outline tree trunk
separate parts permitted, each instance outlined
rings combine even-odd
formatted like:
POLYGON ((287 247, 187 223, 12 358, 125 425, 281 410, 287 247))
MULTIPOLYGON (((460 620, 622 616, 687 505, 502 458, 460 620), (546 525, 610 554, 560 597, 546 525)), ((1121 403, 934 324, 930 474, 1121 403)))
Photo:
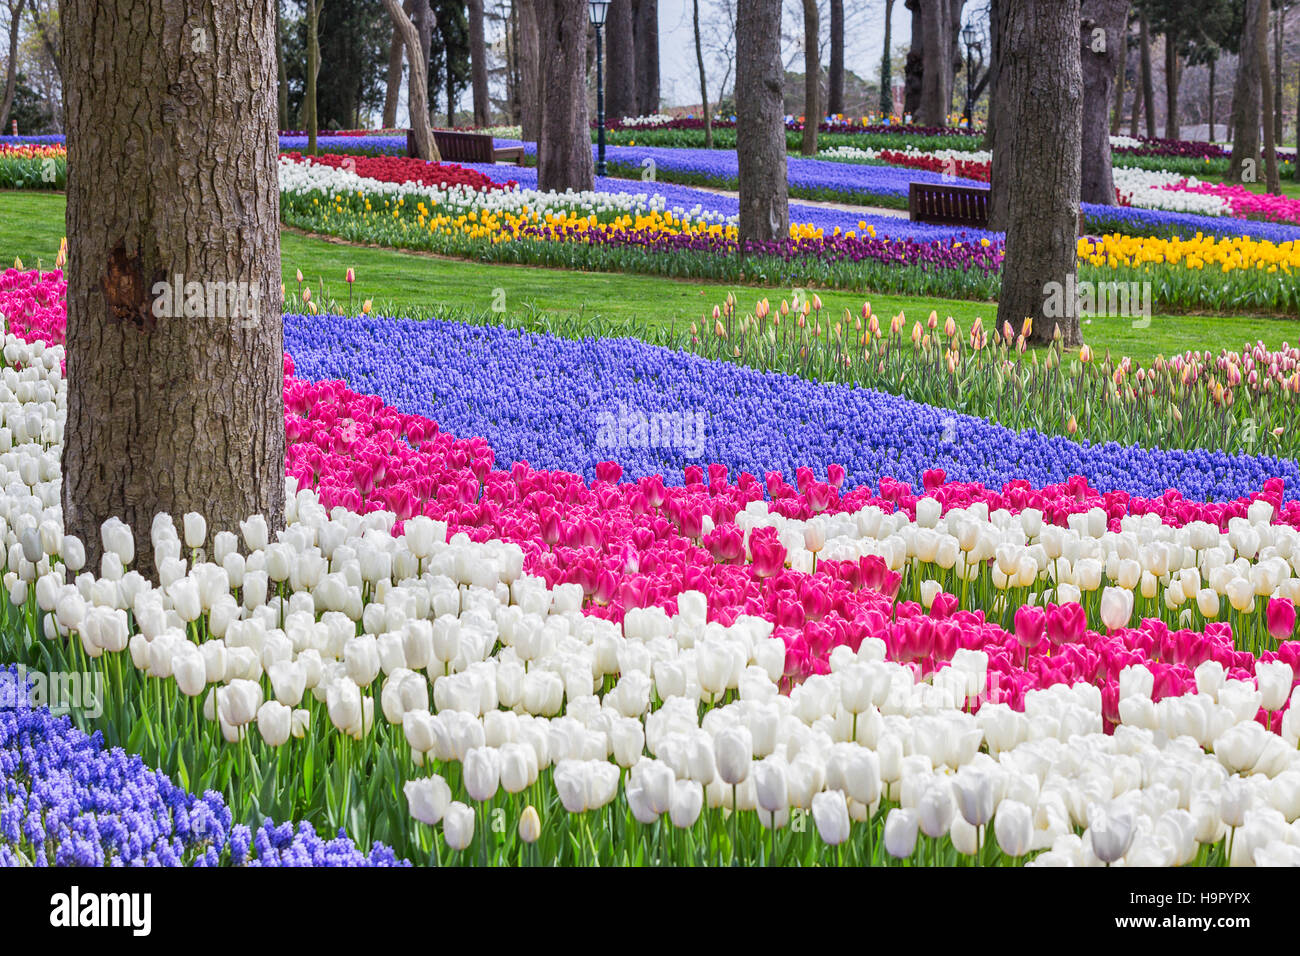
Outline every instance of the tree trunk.
POLYGON ((1144 97, 1141 80, 1141 76, 1139 76, 1139 81, 1134 90, 1133 104, 1128 135, 1132 138, 1137 138, 1139 134, 1139 126, 1143 112, 1144 97))
MULTIPOLYGON (((830 0, 829 19, 830 43, 827 104, 825 112, 831 115, 841 115, 844 111, 844 0, 830 0)), ((885 33, 888 35, 888 25, 885 33)))
POLYGON ((64 62, 96 66, 68 71, 65 90, 68 159, 67 417, 62 466, 62 504, 65 529, 85 543, 88 568, 100 568, 102 522, 116 515, 134 530, 135 568, 148 577, 155 573, 150 531, 155 514, 204 513, 210 536, 260 512, 273 529, 284 526, 285 450, 277 169, 274 0, 209 0, 200 19, 178 0, 64 0, 61 9, 64 62), (148 150, 134 140, 148 118, 148 150), (168 318, 166 304, 181 307, 168 318))
POLYGON ((543 0, 514 0, 518 16, 518 56, 520 68, 520 92, 521 138, 531 143, 540 141, 541 116, 542 112, 540 91, 541 79, 540 40, 538 18, 538 13, 543 0))
POLYGON ((1207 63, 1208 75, 1208 115, 1209 135, 1207 141, 1213 143, 1216 139, 1216 119, 1215 110, 1217 57, 1211 57, 1207 63))
POLYGON ((1110 135, 1118 135, 1121 130, 1126 91, 1127 49, 1128 43, 1127 13, 1124 26, 1120 35, 1119 46, 1117 52, 1118 64, 1116 69, 1114 103, 1110 127, 1110 135))
POLYGON ((1258 179, 1260 160, 1259 118, 1261 114, 1260 75, 1258 64, 1258 17, 1266 0, 1247 0, 1245 26, 1242 34, 1231 108, 1232 146, 1228 178, 1239 182, 1246 181, 1253 182, 1258 179))
POLYGON ((1080 196, 1082 201, 1105 205, 1116 205, 1107 117, 1112 98, 1112 86, 1125 41, 1126 19, 1131 0, 1081 0, 1081 67, 1083 87, 1080 196))
POLYGON ((989 106, 987 115, 985 133, 982 144, 983 148, 991 152, 995 147, 996 137, 995 133, 999 98, 998 82, 1000 69, 1000 10, 1001 0, 989 0, 990 58, 986 75, 989 94, 989 106))
POLYGON ((403 39, 408 63, 408 109, 418 157, 430 161, 439 161, 440 157, 433 138, 429 118, 427 83, 428 69, 421 50, 419 33, 411 18, 403 11, 397 0, 383 0, 384 6, 403 39))
MULTIPOLYGON (((1274 109, 1275 116, 1274 131, 1275 143, 1282 143, 1284 133, 1283 74, 1284 20, 1286 9, 1280 6, 1275 12, 1274 23, 1274 109)), ((1300 101, 1300 88, 1296 96, 1300 101)))
POLYGON ((817 0, 803 0, 804 28, 804 58, 805 76, 804 123, 801 152, 805 156, 816 156, 817 138, 821 112, 820 108, 819 15, 817 0))
POLYGON ((950 31, 949 0, 919 0, 922 24, 923 69, 921 94, 917 112, 917 122, 924 126, 946 126, 951 105, 953 73, 951 67, 953 36, 950 31))
POLYGON ((657 114, 660 104, 660 72, 657 0, 634 0, 636 53, 637 109, 641 115, 657 114))
POLYGON ((1164 40, 1165 53, 1166 111, 1165 138, 1174 140, 1181 139, 1181 129, 1179 105, 1179 89, 1181 81, 1181 71, 1177 47, 1178 37, 1174 34, 1166 33, 1164 40))
POLYGON ((404 46, 401 32, 394 26, 390 43, 386 80, 386 88, 382 122, 385 129, 395 129, 400 98, 404 46))
POLYGON ((474 125, 478 127, 490 126, 489 107, 487 50, 485 41, 483 0, 468 0, 468 22, 471 52, 471 71, 474 125))
POLYGON ((8 135, 9 117, 16 94, 17 70, 21 20, 27 0, 17 0, 17 5, 9 4, 10 19, 9 26, 9 44, 3 100, 0 104, 0 135, 8 135))
POLYGON ((276 50, 278 65, 278 125, 280 129, 288 129, 290 124, 288 101, 287 71, 285 58, 279 0, 274 0, 276 8, 276 50))
POLYGON ((708 95, 706 70, 702 51, 701 36, 699 22, 699 0, 693 0, 693 20, 695 49, 699 74, 701 99, 705 133, 705 149, 712 149, 711 114, 708 95))
POLYGON ((1144 14, 1139 17, 1139 34, 1140 64, 1143 104, 1145 116, 1147 138, 1156 138, 1156 120, 1152 69, 1150 47, 1150 30, 1147 18, 1144 14))
POLYGON ((924 68, 924 18, 921 8, 921 0, 905 0, 905 7, 911 12, 911 35, 909 48, 905 63, 904 114, 915 117, 920 108, 924 68))
MULTIPOLYGON (((606 116, 612 118, 621 118, 635 115, 637 111, 637 97, 636 80, 637 72, 635 39, 632 0, 613 0, 607 12, 605 32, 606 72, 606 116)), ((699 45, 699 33, 696 29, 697 49, 699 45)))
POLYGON ((320 49, 318 39, 319 16, 324 0, 306 0, 306 19, 307 41, 303 113, 305 130, 308 140, 306 150, 308 155, 317 155, 318 116, 317 111, 317 83, 320 65, 320 49))
POLYGON ((736 0, 736 61, 737 147, 739 194, 739 239, 741 243, 783 241, 789 234, 787 167, 783 101, 783 69, 780 46, 781 0, 736 0))
POLYGON ((586 0, 537 0, 540 47, 547 52, 542 67, 542 115, 538 154, 538 188, 543 191, 592 190, 594 185, 594 167, 586 92, 586 56, 588 17, 586 0))
POLYGON ((892 65, 891 47, 892 39, 892 12, 895 0, 885 0, 884 40, 880 76, 880 110, 883 120, 888 121, 893 114, 892 65))
POLYGON ((1268 0, 1260 0, 1262 7, 1257 24, 1257 42, 1261 105, 1261 121, 1263 136, 1263 158, 1266 176, 1266 189, 1270 193, 1278 196, 1281 192, 1276 151, 1276 138, 1273 87, 1268 51, 1270 30, 1268 0))
POLYGON ((1033 320, 1031 341, 1049 342, 1058 324, 1065 345, 1081 341, 1077 310, 1066 309, 1069 314, 1047 317, 1050 283, 1066 288, 1077 267, 1077 227, 1079 208, 1083 84, 1079 42, 1080 0, 1056 0, 1048 5, 1037 0, 1005 0, 1000 18, 999 132, 993 156, 991 183, 993 197, 1004 194, 1006 241, 998 309, 998 328, 1008 321, 1018 333, 1026 316, 1033 320), (1053 64, 1052 71, 1041 70, 1043 63, 1053 64))

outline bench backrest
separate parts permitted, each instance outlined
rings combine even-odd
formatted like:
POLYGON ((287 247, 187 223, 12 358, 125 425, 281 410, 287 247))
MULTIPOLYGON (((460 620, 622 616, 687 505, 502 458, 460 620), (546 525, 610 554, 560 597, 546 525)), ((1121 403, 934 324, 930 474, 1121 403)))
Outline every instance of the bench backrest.
POLYGON ((987 226, 989 215, 989 202, 991 193, 988 188, 970 187, 952 184, 911 182, 909 190, 909 216, 912 221, 983 228, 987 226))
MULTIPOLYGON (((441 159, 450 162, 494 163, 494 140, 490 134, 484 134, 445 130, 432 130, 433 137, 441 159)), ((415 143, 413 130, 407 130, 407 153, 411 156, 416 155, 415 143)))

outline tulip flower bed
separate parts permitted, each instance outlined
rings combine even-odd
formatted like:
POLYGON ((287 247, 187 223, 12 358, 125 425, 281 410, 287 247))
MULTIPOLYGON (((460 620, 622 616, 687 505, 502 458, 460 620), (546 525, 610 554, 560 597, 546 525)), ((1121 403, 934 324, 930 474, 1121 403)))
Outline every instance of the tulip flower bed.
MULTIPOLYGON (((839 863, 1264 864, 1294 862, 1300 802, 1300 718, 1292 717, 1300 523, 1295 463, 1247 458, 1093 449, 1086 460, 1133 496, 1076 478, 1035 488, 1063 454, 1049 439, 971 436, 971 446, 1002 448, 1002 463, 962 450, 987 475, 1015 461, 1022 477, 997 492, 925 469, 920 494, 892 479, 854 486, 867 458, 837 467, 835 436, 848 421, 900 442, 925 409, 894 399, 853 408, 853 394, 624 342, 573 343, 445 324, 287 316, 285 381, 289 528, 274 540, 260 517, 211 537, 200 515, 156 519, 151 531, 158 581, 131 572, 137 545, 120 521, 104 524, 101 574, 86 569, 83 543, 62 534, 57 511, 63 348, 7 337, 3 379, 12 449, 5 458, 7 601, 0 601, 0 653, 35 670, 98 674, 104 713, 80 718, 159 768, 224 793, 210 813, 154 774, 174 821, 143 849, 123 849, 108 804, 94 826, 63 824, 125 760, 80 739, 17 774, 41 793, 63 793, 70 763, 83 789, 35 824, 8 762, 1 837, 12 860, 40 851, 73 860, 247 861, 251 834, 232 825, 268 811, 308 826, 260 827, 252 841, 260 859, 392 862, 387 849, 325 848, 311 829, 344 826, 358 843, 381 840, 415 863, 839 863), (602 458, 559 393, 587 394, 589 409, 653 397, 656 413, 707 410, 711 437, 679 486, 648 472, 686 449, 613 448, 602 458), (734 421, 748 446, 770 443, 762 417, 821 430, 822 446, 809 448, 793 488, 779 475, 729 477, 752 449, 716 430, 719 416, 742 416, 760 394, 763 406, 734 421), (523 465, 510 441, 531 445, 530 457, 581 468, 589 477, 523 465), (1234 499, 1202 504, 1171 490, 1140 497, 1143 474, 1185 493, 1234 499), (337 362, 369 397, 327 380, 337 362), (1034 442, 1050 449, 1032 466, 1034 442)), ((25 326, 60 340, 55 304, 25 305, 25 326)), ((36 709, 19 738, 71 732, 36 709)), ((887 450, 884 463, 907 476, 924 448, 887 450)), ((4 288, 0 312, 24 297, 4 288)))
POLYGON ((60 145, 45 145, 31 144, 11 145, 0 143, 0 189, 63 189, 66 184, 67 166, 65 149, 60 145))
POLYGON ((365 179, 379 182, 400 184, 409 183, 427 187, 447 189, 459 186, 471 190, 487 192, 512 188, 517 184, 512 180, 496 181, 475 170, 449 163, 431 163, 416 158, 380 156, 373 157, 332 154, 304 157, 299 152, 283 152, 281 157, 300 165, 317 165, 335 169, 348 170, 365 179))

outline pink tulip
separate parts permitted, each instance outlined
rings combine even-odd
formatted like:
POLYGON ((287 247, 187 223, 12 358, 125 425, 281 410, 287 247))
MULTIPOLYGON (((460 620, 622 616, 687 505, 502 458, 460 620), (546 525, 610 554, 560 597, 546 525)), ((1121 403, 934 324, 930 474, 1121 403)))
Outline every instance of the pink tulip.
POLYGON ((1272 598, 1268 604, 1266 614, 1268 632, 1278 642, 1290 641, 1294 633, 1296 624, 1296 609, 1291 600, 1282 598, 1272 598))

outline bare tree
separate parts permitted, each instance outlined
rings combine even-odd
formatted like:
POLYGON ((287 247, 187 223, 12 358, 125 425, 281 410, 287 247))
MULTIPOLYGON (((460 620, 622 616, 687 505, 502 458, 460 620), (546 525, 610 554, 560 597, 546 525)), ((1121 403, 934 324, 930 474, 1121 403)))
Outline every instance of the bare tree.
POLYGON ((9 118, 16 92, 17 70, 21 20, 28 0, 7 0, 6 5, 9 14, 8 27, 8 55, 3 99, 0 103, 0 135, 4 134, 5 129, 8 125, 9 118))
POLYGON ((238 521, 261 512, 273 528, 284 526, 285 449, 276 123, 274 0, 208 0, 200 12, 181 0, 65 0, 61 9, 63 61, 95 68, 69 70, 66 89, 68 167, 67 420, 63 457, 62 507, 66 531, 85 542, 89 568, 100 566, 102 522, 116 515, 134 530, 137 569, 147 576, 155 571, 150 532, 154 514, 199 511, 207 517, 209 532, 238 531, 238 521), (145 149, 137 139, 142 116, 155 117, 145 149), (157 42, 170 29, 175 43, 157 42))
POLYGON ((783 73, 780 48, 781 0, 736 0, 736 54, 737 148, 739 191, 739 238, 741 243, 785 240, 789 233, 788 192, 783 97, 783 73))
POLYGON ((695 46, 700 82, 700 90, 705 133, 705 148, 712 148, 712 126, 704 58, 702 50, 699 10, 699 0, 692 0, 693 8, 693 22, 695 46))
POLYGON ((540 48, 546 52, 542 67, 541 97, 542 101, 540 138, 538 145, 538 188, 542 190, 591 190, 594 185, 594 171, 586 90, 586 67, 588 19, 586 0, 537 0, 540 48))
POLYGON ((408 64, 408 106, 417 155, 424 160, 436 161, 440 159, 429 120, 427 78, 428 73, 419 35, 416 26, 395 0, 383 0, 384 6, 403 38, 408 64))
POLYGON ((1000 219, 990 226, 1005 229, 1006 236, 997 319, 1018 331, 1026 318, 1032 319, 1031 341, 1049 342, 1058 324, 1065 344, 1080 342, 1078 315, 1072 306, 1062 315, 1047 316, 1049 282, 1064 290, 1077 267, 1077 223, 1079 208, 1083 86, 1079 43, 1080 0, 1007 0, 1001 6, 999 27, 998 130, 991 169, 992 198, 1004 197, 995 210, 1000 219), (1042 70, 1043 63, 1054 64, 1050 71, 1042 70))

